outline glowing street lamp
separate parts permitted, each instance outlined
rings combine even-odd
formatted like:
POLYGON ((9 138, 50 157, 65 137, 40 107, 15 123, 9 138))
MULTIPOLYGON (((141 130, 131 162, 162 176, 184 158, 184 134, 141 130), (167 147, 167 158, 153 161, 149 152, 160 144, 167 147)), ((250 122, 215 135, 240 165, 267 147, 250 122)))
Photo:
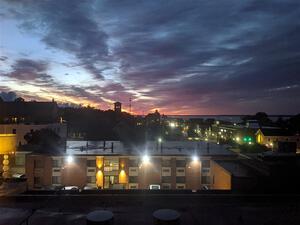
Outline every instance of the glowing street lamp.
POLYGON ((158 139, 159 144, 160 143, 162 142, 162 138, 160 136, 158 139))

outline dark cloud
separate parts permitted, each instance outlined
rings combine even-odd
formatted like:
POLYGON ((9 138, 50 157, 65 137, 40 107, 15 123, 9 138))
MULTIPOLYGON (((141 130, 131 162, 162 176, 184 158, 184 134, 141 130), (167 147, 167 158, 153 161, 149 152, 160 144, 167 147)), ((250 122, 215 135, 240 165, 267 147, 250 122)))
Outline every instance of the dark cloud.
MULTIPOLYGON (((127 100, 132 94, 136 109, 148 110, 158 107, 166 112, 215 114, 220 113, 246 113, 260 111, 267 111, 271 113, 296 113, 295 109, 300 107, 300 99, 294 96, 300 96, 300 21, 300 3, 292 0, 283 1, 279 0, 265 1, 254 0, 240 1, 183 1, 179 0, 165 1, 112 1, 108 0, 98 1, 37 1, 28 0, 21 3, 9 3, 12 7, 9 14, 18 18, 24 30, 41 30, 41 40, 49 47, 62 50, 75 55, 79 61, 76 66, 80 65, 97 78, 104 79, 108 77, 114 81, 102 86, 92 85, 88 87, 72 86, 68 87, 66 93, 74 96, 101 102, 101 98, 127 100), (114 69, 117 73, 112 72, 108 73, 107 69, 114 69)), ((40 74, 46 71, 31 71, 30 67, 24 77, 31 79, 29 74, 40 74)), ((60 84, 51 82, 54 87, 60 84)), ((70 63, 66 66, 74 67, 70 63)), ((14 70, 19 71, 17 66, 14 70)))
POLYGON ((13 79, 15 79, 23 81, 34 81, 32 80, 39 81, 37 80, 44 81, 51 80, 51 76, 47 74, 46 73, 49 64, 43 61, 37 61, 29 59, 18 59, 11 67, 12 71, 3 75, 13 79))
POLYGON ((11 91, 7 92, 1 91, 0 94, 0 98, 4 101, 13 101, 17 98, 17 94, 16 93, 11 91))

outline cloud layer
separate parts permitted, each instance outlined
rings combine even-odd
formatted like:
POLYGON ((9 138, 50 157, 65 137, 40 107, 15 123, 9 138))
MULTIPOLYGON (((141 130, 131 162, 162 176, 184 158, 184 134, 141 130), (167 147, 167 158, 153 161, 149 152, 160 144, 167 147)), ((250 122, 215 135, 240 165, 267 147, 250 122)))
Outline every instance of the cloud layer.
MULTIPOLYGON (((300 20, 300 3, 292 0, 282 1, 278 0, 268 1, 174 1, 70 1, 66 0, 54 1, 47 0, 41 1, 25 0, 2 2, 1 19, 14 22, 12 28, 35 39, 36 44, 42 51, 35 54, 35 59, 30 53, 15 49, 13 54, 1 55, 0 65, 5 63, 10 66, 0 70, 2 78, 9 82, 5 88, 22 93, 29 97, 35 95, 30 87, 39 87, 38 96, 43 99, 60 96, 62 101, 91 104, 106 108, 114 101, 123 101, 128 107, 129 97, 133 98, 133 110, 138 113, 147 112, 156 108, 168 114, 229 114, 252 113, 265 110, 269 113, 299 113, 295 110, 300 107, 300 82, 300 20), (30 85, 25 88, 15 87, 22 82, 30 85), (86 82, 76 82, 81 76, 86 77, 86 82), (55 58, 54 53, 64 57, 55 58)), ((9 41, 2 46, 9 52, 9 41)))

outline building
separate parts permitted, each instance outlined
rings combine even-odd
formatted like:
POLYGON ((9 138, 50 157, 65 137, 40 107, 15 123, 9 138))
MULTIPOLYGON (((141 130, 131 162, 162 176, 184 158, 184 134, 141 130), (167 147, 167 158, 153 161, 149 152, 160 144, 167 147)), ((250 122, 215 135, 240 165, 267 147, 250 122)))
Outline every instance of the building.
POLYGON ((258 144, 264 145, 269 148, 274 150, 278 149, 278 143, 281 142, 292 142, 296 143, 297 147, 297 151, 300 151, 300 136, 294 135, 288 131, 287 130, 277 129, 259 129, 256 133, 256 140, 258 144))
POLYGON ((249 167, 245 165, 239 160, 233 159, 235 160, 216 160, 212 161, 211 169, 212 185, 211 189, 218 190, 228 190, 243 191, 252 190, 256 187, 258 182, 257 179, 257 175, 254 170, 249 167))
POLYGON ((58 107, 56 102, 52 101, 53 102, 39 102, 33 101, 27 102, 23 101, 5 102, 0 102, 0 123, 33 123, 37 124, 50 123, 55 123, 59 121, 58 111, 58 107))
POLYGON ((64 140, 66 141, 67 135, 67 127, 65 123, 61 123, 43 124, 26 124, 20 123, 22 124, 0 124, 0 133, 5 134, 16 134, 16 139, 18 146, 23 145, 27 143, 24 137, 26 134, 32 132, 36 130, 46 129, 50 129, 64 140))
POLYGON ((67 153, 63 155, 44 155, 31 153, 26 155, 25 170, 29 189, 50 189, 59 186, 77 186, 81 188, 87 186, 102 189, 148 189, 152 187, 163 189, 184 189, 199 190, 204 188, 209 189, 213 188, 211 173, 212 160, 218 159, 235 158, 235 154, 218 145, 212 145, 209 153, 202 147, 195 151, 197 147, 194 142, 170 142, 164 143, 165 146, 163 152, 156 148, 156 142, 151 142, 147 143, 147 151, 137 149, 129 151, 119 142, 106 142, 105 147, 102 143, 73 141, 67 143, 67 153))
POLYGON ((114 111, 117 113, 121 113, 122 111, 122 103, 120 102, 115 102, 114 105, 114 111))

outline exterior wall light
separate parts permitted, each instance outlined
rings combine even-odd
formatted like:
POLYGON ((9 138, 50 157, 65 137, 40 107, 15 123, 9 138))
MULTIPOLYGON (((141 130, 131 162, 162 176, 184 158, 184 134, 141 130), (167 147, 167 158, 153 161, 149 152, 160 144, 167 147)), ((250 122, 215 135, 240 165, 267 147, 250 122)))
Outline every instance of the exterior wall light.
POLYGON ((149 163, 150 161, 150 157, 148 155, 144 155, 142 158, 142 163, 145 164, 149 163))
POLYGON ((192 158, 193 163, 194 162, 198 162, 199 161, 199 157, 196 155, 195 154, 192 158))
POLYGON ((69 164, 73 163, 74 159, 73 156, 67 156, 67 159, 66 160, 68 164, 69 164))

